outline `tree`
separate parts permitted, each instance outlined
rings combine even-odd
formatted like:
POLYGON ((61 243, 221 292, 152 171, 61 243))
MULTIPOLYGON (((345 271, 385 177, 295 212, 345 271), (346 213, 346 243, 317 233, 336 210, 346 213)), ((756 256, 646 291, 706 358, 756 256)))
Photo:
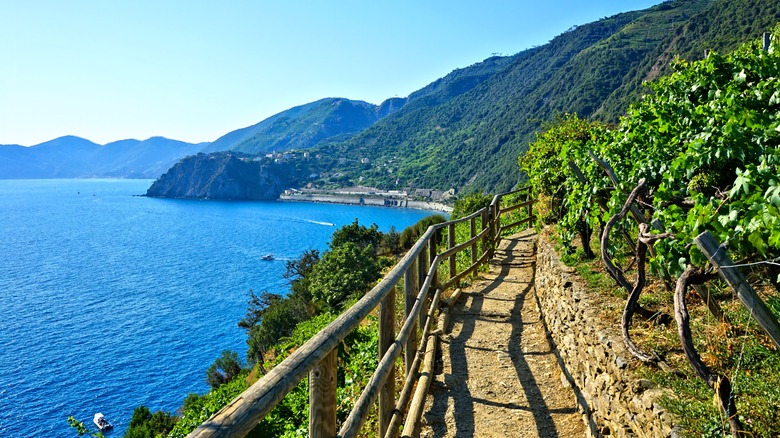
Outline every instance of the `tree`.
POLYGON ((356 218, 353 223, 346 225, 335 231, 331 239, 330 248, 332 250, 343 245, 348 242, 352 242, 361 249, 371 246, 376 251, 382 239, 382 234, 378 229, 377 225, 373 223, 370 227, 360 226, 356 218))
MULTIPOLYGON (((309 275, 320 258, 320 254, 318 250, 306 250, 297 260, 286 261, 286 272, 282 275, 290 280, 291 292, 290 296, 300 300, 305 303, 311 303, 311 295, 309 289, 309 275)), ((308 304, 307 309, 310 315, 315 315, 316 309, 312 306, 308 304)))
POLYGON ((530 144, 527 153, 519 159, 519 164, 528 175, 537 200, 534 204, 535 211, 539 224, 559 223, 567 232, 562 244, 569 251, 574 249, 569 245, 574 235, 579 235, 584 253, 586 258, 593 258, 594 254, 590 246, 590 240, 596 221, 601 228, 600 208, 589 208, 593 205, 605 205, 605 186, 586 191, 581 188, 593 184, 599 184, 606 180, 602 171, 587 154, 590 150, 598 150, 598 142, 608 134, 608 125, 579 118, 576 114, 566 114, 545 126, 544 131, 537 134, 535 141, 530 144), (570 210, 576 214, 569 214, 570 210), (593 171, 597 172, 594 178, 593 171))
POLYGON ((425 217, 413 225, 403 230, 400 237, 400 244, 403 249, 410 249, 414 244, 425 232, 429 226, 448 221, 442 214, 434 214, 425 217))
POLYGON ((290 279, 292 292, 286 297, 266 291, 257 295, 251 290, 245 317, 237 324, 246 330, 248 335, 247 342, 249 346, 247 353, 247 361, 258 365, 262 374, 266 372, 263 364, 265 355, 282 337, 289 336, 297 323, 308 319, 317 313, 312 303, 311 294, 309 290, 309 278, 314 267, 320 261, 320 254, 318 250, 306 250, 298 259, 287 262, 284 277, 290 279))
POLYGON ((262 363, 265 355, 282 337, 289 336, 297 324, 310 318, 309 303, 303 301, 296 296, 291 296, 273 301, 262 313, 262 319, 260 323, 249 329, 247 359, 251 363, 255 362, 259 364, 263 373, 265 373, 262 363))
POLYGON ((383 234, 379 247, 378 252, 379 255, 395 255, 399 254, 402 250, 401 243, 401 235, 394 226, 391 226, 389 232, 383 234))
POLYGON ((347 299, 361 297, 381 275, 383 264, 375 255, 374 247, 370 245, 362 248, 353 242, 347 242, 326 252, 322 259, 314 268, 311 274, 310 290, 315 303, 324 310, 338 313, 347 299))
POLYGON ((230 381, 241 372, 241 365, 238 359, 238 353, 234 351, 224 350, 221 354, 209 368, 206 372, 206 380, 211 388, 216 388, 230 381))
POLYGON ((139 427, 143 425, 151 419, 152 414, 149 408, 143 405, 139 405, 141 406, 136 407, 132 415, 131 420, 129 424, 129 428, 139 427))
POLYGON ((271 293, 267 291, 262 292, 260 295, 256 295, 253 290, 250 289, 250 296, 245 317, 238 322, 238 326, 249 331, 262 321, 263 314, 268 307, 274 302, 283 298, 280 295, 271 293))
POLYGON ((293 279, 293 280, 305 278, 311 271, 314 265, 319 261, 320 257, 319 251, 315 249, 304 251, 298 259, 286 261, 285 265, 286 269, 285 273, 283 275, 284 278, 293 279))
POLYGON ((128 429, 123 438, 146 438, 167 435, 174 427, 177 421, 176 417, 165 411, 157 411, 152 413, 148 407, 141 405, 134 410, 128 429))

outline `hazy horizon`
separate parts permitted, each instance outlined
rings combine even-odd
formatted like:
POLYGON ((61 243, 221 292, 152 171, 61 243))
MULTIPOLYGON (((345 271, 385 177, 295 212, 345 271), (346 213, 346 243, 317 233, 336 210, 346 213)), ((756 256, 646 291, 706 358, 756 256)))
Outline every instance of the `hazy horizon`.
POLYGON ((211 142, 230 131, 255 124, 281 111, 327 97, 340 97, 378 104, 389 97, 404 97, 454 70, 483 60, 494 54, 509 55, 545 43, 575 25, 580 25, 622 12, 650 7, 661 0, 597 1, 587 3, 562 0, 547 3, 496 1, 477 5, 464 2, 396 2, 388 4, 344 0, 325 4, 266 3, 196 4, 180 0, 167 2, 103 2, 76 0, 72 2, 0 2, 0 57, 6 66, 0 71, 0 144, 34 145, 71 134, 101 144, 127 139, 144 139, 159 136, 191 143, 211 142))

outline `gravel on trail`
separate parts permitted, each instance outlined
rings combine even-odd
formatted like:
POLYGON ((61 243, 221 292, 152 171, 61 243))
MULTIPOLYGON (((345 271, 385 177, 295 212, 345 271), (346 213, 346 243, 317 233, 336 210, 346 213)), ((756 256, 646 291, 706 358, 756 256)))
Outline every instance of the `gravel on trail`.
POLYGON ((490 265, 489 273, 483 273, 479 280, 463 291, 458 303, 452 307, 451 332, 442 337, 432 383, 428 394, 420 432, 420 437, 581 437, 587 435, 582 415, 578 410, 574 393, 564 378, 538 306, 534 289, 536 235, 530 230, 502 240, 490 265))

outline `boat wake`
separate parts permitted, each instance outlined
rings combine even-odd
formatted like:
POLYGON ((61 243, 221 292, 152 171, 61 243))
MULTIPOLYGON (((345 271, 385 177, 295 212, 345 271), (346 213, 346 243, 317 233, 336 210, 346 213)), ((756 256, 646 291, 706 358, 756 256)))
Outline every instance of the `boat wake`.
POLYGON ((335 224, 334 223, 318 221, 306 219, 303 219, 304 223, 305 222, 326 226, 335 226, 335 224))

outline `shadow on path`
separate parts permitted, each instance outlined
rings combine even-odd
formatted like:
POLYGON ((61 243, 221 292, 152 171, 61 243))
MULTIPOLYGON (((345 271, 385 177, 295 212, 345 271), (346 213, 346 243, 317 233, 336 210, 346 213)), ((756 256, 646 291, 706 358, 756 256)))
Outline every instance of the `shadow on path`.
POLYGON ((535 299, 534 286, 535 265, 533 236, 526 235, 504 240, 491 265, 490 272, 483 281, 464 291, 462 300, 453 308, 451 337, 442 338, 440 353, 449 358, 438 362, 438 386, 434 384, 429 412, 426 416, 431 427, 427 436, 440 437, 506 436, 538 436, 548 438, 554 438, 575 432, 569 425, 558 431, 553 415, 578 417, 576 405, 560 401, 563 388, 552 375, 559 369, 557 353, 550 340, 535 299), (554 398, 546 401, 545 396, 554 398))
MULTIPOLYGON (((534 377, 522 348, 522 340, 524 324, 522 312, 527 294, 532 291, 535 274, 533 269, 531 278, 526 288, 516 297, 511 319, 512 331, 509 344, 509 353, 529 404, 530 409, 533 415, 539 436, 558 437, 555 425, 551 417, 551 413, 545 401, 538 384, 534 377)), ((553 351, 545 351, 537 354, 553 354, 553 351)))
MULTIPOLYGON (((475 400, 467 384, 469 380, 469 369, 466 351, 475 347, 466 345, 474 333, 477 320, 481 319, 481 314, 485 299, 485 295, 499 287, 511 269, 511 265, 502 265, 498 276, 480 292, 463 293, 470 297, 469 306, 464 303, 458 305, 454 311, 453 324, 456 320, 462 322, 461 330, 449 343, 449 353, 451 360, 452 374, 445 376, 445 383, 447 387, 455 389, 448 394, 452 396, 456 418, 454 435, 448 435, 453 432, 445 429, 438 429, 434 431, 434 437, 454 436, 459 437, 473 437, 475 432, 474 404, 475 400)), ((440 412, 445 412, 448 404, 448 398, 446 393, 441 393, 441 396, 434 396, 433 410, 440 412)), ((446 348, 447 344, 442 342, 440 350, 446 348)), ((495 350, 484 349, 489 353, 495 350)))

